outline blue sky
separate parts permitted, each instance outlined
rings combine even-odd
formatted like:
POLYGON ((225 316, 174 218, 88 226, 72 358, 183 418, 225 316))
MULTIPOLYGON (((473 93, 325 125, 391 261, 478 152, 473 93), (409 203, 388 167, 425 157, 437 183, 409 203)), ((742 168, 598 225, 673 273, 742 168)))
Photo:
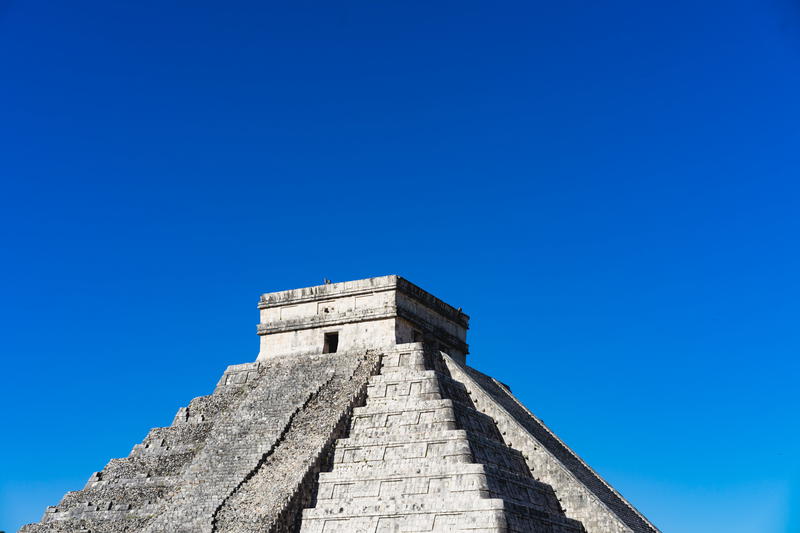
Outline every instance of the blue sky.
POLYGON ((76 490, 111 458, 125 456, 152 426, 169 425, 177 408, 210 391, 226 365, 254 360, 257 296, 263 292, 397 272, 472 315, 470 363, 508 383, 529 407, 666 533, 772 533, 800 531, 799 311, 800 5, 791 1, 429 2, 50 2, 0 2, 0 279, 3 385, 0 389, 0 529, 11 531, 37 518, 67 490, 76 490))

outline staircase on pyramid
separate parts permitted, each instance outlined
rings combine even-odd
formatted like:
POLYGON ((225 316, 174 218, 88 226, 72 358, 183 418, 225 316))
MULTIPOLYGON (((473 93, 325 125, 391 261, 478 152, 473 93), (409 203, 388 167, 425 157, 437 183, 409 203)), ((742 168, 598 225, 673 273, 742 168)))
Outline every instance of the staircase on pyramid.
POLYGON ((407 533, 416 532, 591 533, 658 532, 656 528, 590 468, 512 395, 508 387, 466 365, 468 316, 396 275, 265 294, 259 302, 261 347, 257 361, 228 367, 212 395, 197 398, 179 411, 170 427, 154 429, 125 459, 114 459, 100 472, 93 474, 83 490, 68 493, 57 506, 49 507, 40 522, 23 527, 25 533, 64 532, 99 533, 257 533, 407 533))
POLYGON ((440 353, 424 349, 421 344, 408 344, 382 356, 381 374, 370 378, 365 407, 355 408, 348 437, 337 440, 332 471, 320 474, 315 508, 304 511, 302 525, 303 533, 423 531, 466 531, 481 533, 502 531, 576 533, 584 531, 580 523, 566 518, 552 487, 537 481, 532 477, 522 453, 505 445, 492 418, 476 410, 464 385, 450 379, 440 353))

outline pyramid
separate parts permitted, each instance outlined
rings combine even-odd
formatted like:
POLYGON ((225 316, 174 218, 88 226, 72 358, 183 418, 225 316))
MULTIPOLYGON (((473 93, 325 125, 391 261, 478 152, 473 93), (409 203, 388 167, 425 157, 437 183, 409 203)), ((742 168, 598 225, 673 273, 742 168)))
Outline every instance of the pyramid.
POLYGON ((655 533, 657 529, 516 399, 506 385, 466 365, 468 316, 397 275, 263 294, 259 302, 261 349, 255 362, 228 366, 211 395, 195 398, 175 416, 172 426, 152 429, 126 458, 112 459, 103 470, 92 475, 82 490, 67 493, 57 506, 48 507, 40 522, 22 527, 21 532, 145 533, 409 533, 413 532, 526 533, 655 533))

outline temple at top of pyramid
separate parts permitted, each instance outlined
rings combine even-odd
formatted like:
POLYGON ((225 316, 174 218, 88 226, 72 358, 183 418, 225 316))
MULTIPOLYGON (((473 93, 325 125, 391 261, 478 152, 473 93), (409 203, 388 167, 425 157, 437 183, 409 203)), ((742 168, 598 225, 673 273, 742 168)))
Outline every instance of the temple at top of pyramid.
POLYGON ((465 340, 470 317, 397 275, 378 277, 264 294, 259 300, 260 318, 258 332, 261 337, 261 348, 258 359, 262 360, 271 357, 302 354, 371 349, 389 349, 398 344, 417 342, 434 342, 438 348, 463 363, 469 350, 465 340))
POLYGON ((264 294, 259 300, 261 349, 256 361, 228 366, 211 394, 194 399, 179 410, 170 426, 152 429, 126 458, 112 459, 102 471, 93 473, 83 489, 67 493, 58 505, 48 507, 41 521, 24 527, 21 532, 144 533, 387 533, 391 532, 548 533, 654 533, 658 530, 516 399, 506 385, 466 365, 468 316, 397 275, 264 294))

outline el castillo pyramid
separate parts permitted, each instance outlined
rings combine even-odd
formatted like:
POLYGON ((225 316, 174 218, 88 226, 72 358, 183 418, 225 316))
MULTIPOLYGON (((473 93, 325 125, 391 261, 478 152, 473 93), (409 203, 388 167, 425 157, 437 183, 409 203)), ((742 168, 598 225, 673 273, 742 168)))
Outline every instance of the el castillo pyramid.
POLYGON ((125 458, 111 460, 103 470, 92 475, 83 490, 67 493, 58 505, 48 508, 40 522, 23 527, 21 532, 145 533, 274 532, 328 533, 451 532, 590 533, 655 532, 659 531, 516 399, 507 386, 466 365, 468 316, 400 277, 386 276, 265 294, 259 300, 261 349, 256 361, 227 367, 212 394, 198 397, 179 410, 171 426, 153 429, 125 458))

